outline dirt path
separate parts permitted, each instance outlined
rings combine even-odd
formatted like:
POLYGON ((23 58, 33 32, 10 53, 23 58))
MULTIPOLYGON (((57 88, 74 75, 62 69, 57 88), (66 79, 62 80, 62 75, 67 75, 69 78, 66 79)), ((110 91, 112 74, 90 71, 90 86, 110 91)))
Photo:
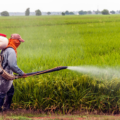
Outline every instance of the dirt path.
POLYGON ((48 114, 42 113, 38 111, 32 111, 28 110, 18 109, 19 110, 14 110, 1 113, 0 114, 0 120, 120 120, 120 114, 116 115, 100 115, 96 114, 82 113, 71 115, 73 114, 62 115, 64 114, 48 114))
POLYGON ((55 117, 54 116, 48 117, 32 117, 33 120, 120 120, 120 116, 96 116, 92 115, 94 116, 86 116, 82 117, 74 116, 69 117, 71 116, 68 116, 64 117, 66 116, 62 117, 63 116, 55 117))
POLYGON ((71 117, 71 118, 67 116, 65 117, 60 116, 62 117, 59 116, 59 117, 50 116, 52 117, 32 117, 32 119, 37 120, 85 120, 85 118, 75 117, 71 117))
POLYGON ((32 117, 32 120, 120 120, 120 115, 114 116, 108 116, 110 115, 102 116, 93 116, 95 115, 89 116, 80 117, 76 116, 70 116, 72 117, 65 115, 67 116, 61 117, 63 116, 53 117, 55 116, 47 117, 32 117))

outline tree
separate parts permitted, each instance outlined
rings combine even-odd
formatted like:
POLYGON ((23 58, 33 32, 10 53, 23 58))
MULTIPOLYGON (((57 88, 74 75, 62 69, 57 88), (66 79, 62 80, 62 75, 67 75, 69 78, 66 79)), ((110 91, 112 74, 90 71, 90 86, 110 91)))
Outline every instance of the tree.
POLYGON ((69 11, 67 11, 66 10, 65 15, 69 15, 69 11))
POLYGON ((42 15, 41 11, 39 9, 35 11, 36 15, 37 16, 38 16, 42 15))
POLYGON ((105 8, 102 12, 103 15, 108 15, 109 13, 110 12, 106 9, 105 8))
POLYGON ((80 16, 81 15, 87 14, 87 12, 82 10, 78 12, 80 16))
POLYGON ((73 12, 69 12, 69 15, 74 15, 74 13, 73 12))
POLYGON ((92 12, 91 11, 87 11, 88 14, 92 14, 92 12))
POLYGON ((111 14, 115 14, 115 11, 111 10, 113 11, 110 11, 111 14))
POLYGON ((87 11, 84 11, 84 14, 87 14, 87 11))
POLYGON ((9 13, 7 11, 3 11, 2 13, 1 11, 1 16, 9 16, 9 13))
POLYGON ((65 15, 64 11, 63 13, 62 11, 62 15, 65 15))
POLYGON ((25 16, 29 16, 30 14, 30 8, 27 8, 25 12, 25 16))
POLYGON ((52 12, 47 12, 48 15, 52 14, 50 13, 52 12))

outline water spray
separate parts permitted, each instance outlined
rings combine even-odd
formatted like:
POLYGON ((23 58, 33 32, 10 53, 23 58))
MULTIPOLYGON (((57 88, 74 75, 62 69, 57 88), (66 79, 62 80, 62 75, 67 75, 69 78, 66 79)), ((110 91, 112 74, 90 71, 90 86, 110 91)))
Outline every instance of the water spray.
POLYGON ((107 79, 105 78, 111 79, 116 78, 120 78, 120 69, 118 68, 107 67, 103 68, 103 67, 89 66, 68 66, 68 69, 82 74, 86 74, 93 77, 102 78, 102 79, 104 78, 107 79))

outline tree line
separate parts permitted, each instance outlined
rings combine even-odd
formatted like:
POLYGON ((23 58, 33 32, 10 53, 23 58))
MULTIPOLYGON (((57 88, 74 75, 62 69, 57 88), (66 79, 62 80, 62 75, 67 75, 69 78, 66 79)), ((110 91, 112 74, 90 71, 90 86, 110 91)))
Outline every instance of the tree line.
MULTIPOLYGON (((109 10, 105 9, 101 11, 97 10, 98 11, 82 11, 84 10, 78 11, 79 16, 80 15, 91 14, 101 14, 106 15, 111 14, 115 14, 116 12, 112 10, 113 11, 107 11, 109 10)), ((65 12, 60 13, 63 15, 74 15, 74 12, 65 11, 65 12)), ((38 9, 36 10, 35 11, 35 15, 38 16, 42 15, 42 12, 38 9)), ((2 13, 1 11, 1 16, 9 16, 9 12, 7 11, 3 11, 2 13)), ((30 14, 30 8, 27 8, 25 11, 25 16, 29 16, 30 14)), ((52 12, 47 12, 48 15, 52 14, 50 13, 52 12)), ((118 14, 120 14, 120 11, 117 11, 118 14)))
MULTIPOLYGON (((3 11, 2 13, 1 11, 1 16, 9 16, 9 12, 7 11, 3 11)), ((35 11, 36 16, 38 16, 42 15, 42 12, 38 9, 36 10, 35 11)), ((29 16, 30 14, 30 8, 27 8, 25 12, 25 16, 29 16)), ((49 14, 50 14, 50 13, 49 12, 49 14)))
MULTIPOLYGON (((101 11, 97 10, 98 11, 84 11, 82 10, 78 12, 79 15, 92 14, 104 14, 102 15, 114 14, 117 12, 113 11, 114 10, 110 11, 107 11, 109 10, 105 9, 101 11)), ((62 12, 62 15, 74 15, 74 13, 73 12, 65 11, 67 12, 62 12)), ((118 14, 119 13, 120 15, 120 11, 117 11, 118 14)))

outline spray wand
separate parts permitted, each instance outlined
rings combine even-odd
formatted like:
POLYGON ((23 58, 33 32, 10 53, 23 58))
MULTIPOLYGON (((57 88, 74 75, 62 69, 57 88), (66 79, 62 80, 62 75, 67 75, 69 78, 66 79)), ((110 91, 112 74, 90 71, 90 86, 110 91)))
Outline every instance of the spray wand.
MULTIPOLYGON (((38 75, 51 72, 58 71, 63 69, 67 69, 67 66, 60 66, 58 67, 57 67, 50 69, 42 71, 33 72, 29 73, 26 74, 26 77, 37 75, 38 75)), ((21 78, 23 78, 23 76, 16 75, 16 79, 21 78)))

